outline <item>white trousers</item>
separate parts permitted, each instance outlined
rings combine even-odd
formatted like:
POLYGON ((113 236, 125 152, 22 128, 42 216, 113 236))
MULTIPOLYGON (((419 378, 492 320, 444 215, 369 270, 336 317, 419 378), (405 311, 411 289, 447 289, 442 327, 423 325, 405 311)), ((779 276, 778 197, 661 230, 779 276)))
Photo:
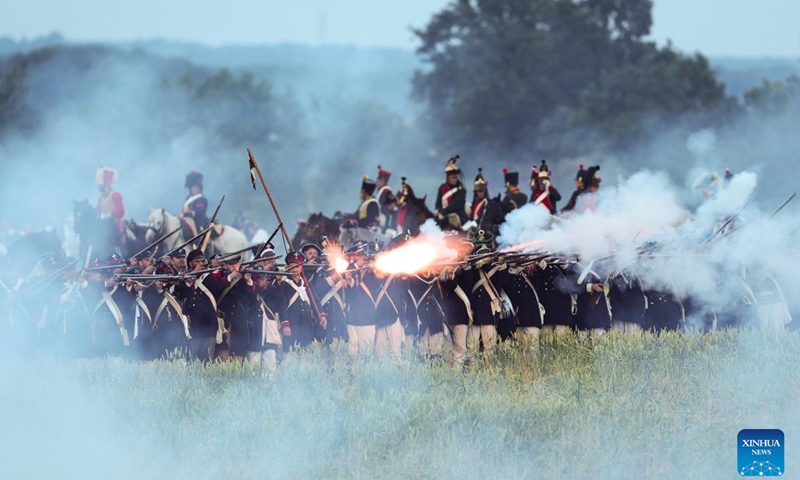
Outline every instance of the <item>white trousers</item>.
POLYGON ((613 320, 612 323, 612 330, 619 331, 628 334, 639 332, 642 330, 641 326, 635 323, 613 320))
POLYGON ((557 334, 561 334, 567 332, 571 328, 565 325, 543 325, 542 330, 554 330, 557 334))
POLYGON ((351 356, 362 355, 372 353, 372 350, 375 343, 376 332, 376 328, 374 325, 366 326, 361 326, 347 325, 348 339, 348 351, 351 356))
POLYGON ((392 325, 385 327, 377 327, 375 331, 376 343, 375 342, 376 356, 383 359, 388 350, 392 361, 398 362, 402 360, 401 349, 405 333, 403 328, 398 318, 392 325))
POLYGON ((263 369, 272 372, 276 371, 277 365, 277 351, 275 350, 269 349, 262 352, 247 352, 245 359, 245 361, 256 364, 260 364, 263 369))
POLYGON ((474 325, 469 327, 468 342, 482 340, 484 347, 484 355, 489 354, 493 349, 497 334, 496 327, 493 325, 474 325))
POLYGON ((440 332, 432 335, 427 327, 419 341, 419 350, 422 355, 441 355, 443 350, 444 338, 444 333, 440 332))

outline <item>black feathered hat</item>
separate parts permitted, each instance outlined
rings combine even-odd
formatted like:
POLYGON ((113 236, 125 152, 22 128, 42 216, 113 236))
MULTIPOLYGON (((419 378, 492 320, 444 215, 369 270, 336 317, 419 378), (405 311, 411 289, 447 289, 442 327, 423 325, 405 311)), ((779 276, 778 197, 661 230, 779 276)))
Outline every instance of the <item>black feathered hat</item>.
POLYGON ((185 182, 185 188, 189 188, 193 186, 197 186, 203 189, 203 175, 199 172, 195 171, 191 171, 186 175, 185 182))
POLYGON ((474 185, 474 189, 477 190, 484 190, 488 187, 488 182, 487 182, 482 174, 482 167, 478 167, 478 172, 475 178, 474 185))

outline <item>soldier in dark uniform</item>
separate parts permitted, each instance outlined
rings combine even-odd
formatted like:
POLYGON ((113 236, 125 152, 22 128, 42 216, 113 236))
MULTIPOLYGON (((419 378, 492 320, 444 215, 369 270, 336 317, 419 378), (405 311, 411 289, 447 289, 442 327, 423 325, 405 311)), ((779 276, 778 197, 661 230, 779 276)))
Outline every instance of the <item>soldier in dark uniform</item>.
POLYGON ((543 260, 537 264, 538 270, 533 276, 538 282, 534 283, 539 293, 544 308, 543 329, 553 329, 560 334, 575 327, 576 322, 578 287, 576 282, 577 276, 574 271, 574 267, 568 264, 553 262, 549 263, 543 260))
POLYGON ((506 194, 501 202, 506 213, 523 206, 528 202, 528 198, 519 188, 519 172, 510 172, 507 168, 503 168, 504 178, 506 190, 506 194))
POLYGON ((445 317, 441 304, 442 300, 439 278, 431 272, 422 272, 408 278, 408 290, 414 306, 413 310, 416 314, 416 318, 409 321, 416 321, 418 334, 417 338, 420 346, 419 353, 433 359, 441 354, 441 350, 443 346, 443 337, 445 317))
POLYGON ((663 331, 680 331, 684 321, 684 310, 682 302, 674 293, 663 290, 648 290, 644 292, 647 298, 648 306, 646 312, 646 320, 649 328, 652 332, 657 333, 663 331))
POLYGON ((517 334, 529 336, 532 340, 536 341, 543 323, 543 312, 544 308, 535 283, 539 283, 535 275, 536 265, 514 266, 509 268, 509 274, 503 287, 511 302, 514 307, 515 313, 514 329, 517 334))
POLYGON ((349 226, 370 229, 378 227, 380 222, 380 207, 377 200, 373 196, 376 186, 375 182, 367 178, 366 173, 362 179, 362 184, 359 196, 361 202, 356 213, 348 215, 349 226))
MULTIPOLYGON (((153 352, 154 357, 167 356, 173 355, 177 351, 188 347, 190 336, 188 322, 188 317, 184 316, 182 301, 175 293, 177 281, 156 281, 154 287, 148 288, 145 292, 154 292, 153 298, 158 301, 151 310, 153 314, 153 325, 154 329, 153 352)), ((155 274, 160 275, 178 275, 177 269, 165 263, 156 264, 155 274)), ((146 293, 144 296, 147 303, 150 293, 146 293)))
MULTIPOLYGON (((189 343, 190 358, 202 361, 209 361, 213 359, 220 325, 218 320, 216 298, 219 287, 219 282, 213 275, 206 273, 197 278, 190 278, 184 282, 178 282, 175 286, 174 290, 176 297, 182 300, 184 314, 188 317, 191 339, 189 343)), ((204 269, 205 261, 202 251, 195 249, 188 254, 187 261, 191 271, 198 271, 204 269)))
POLYGON ((647 303, 639 277, 631 270, 626 270, 615 275, 610 284, 610 298, 613 309, 612 327, 616 330, 626 333, 634 333, 639 332, 646 327, 646 315, 647 303))
POLYGON ((301 265, 306 259, 300 252, 289 252, 285 258, 288 272, 293 273, 290 277, 278 277, 276 285, 283 295, 286 312, 286 318, 281 318, 281 326, 284 339, 283 346, 284 352, 290 352, 292 347, 299 348, 309 347, 315 339, 316 325, 311 306, 308 288, 301 275, 302 269, 301 265))
POLYGON ((327 269, 320 269, 316 276, 316 280, 312 286, 317 298, 319 301, 319 307, 322 312, 326 314, 328 324, 325 330, 325 342, 329 345, 338 340, 347 342, 346 302, 345 293, 347 284, 346 280, 333 268, 327 269))
POLYGON ((348 285, 346 290, 347 306, 346 319, 347 317, 348 347, 350 355, 365 354, 371 353, 375 344, 376 317, 375 299, 378 293, 375 282, 367 281, 370 273, 365 269, 367 262, 367 242, 357 241, 346 253, 351 262, 348 270, 354 270, 346 275, 348 285))
MULTIPOLYGON (((501 288, 507 281, 507 266, 502 256, 494 263, 491 256, 477 260, 475 264, 467 267, 462 271, 464 286, 466 287, 473 313, 473 323, 469 330, 469 338, 476 340, 480 339, 485 353, 490 353, 496 340, 498 320, 504 320, 510 317, 510 313, 505 310, 503 300, 500 293, 501 288)), ((478 255, 490 253, 493 240, 491 233, 479 231, 475 238, 476 249, 475 253, 478 255)))
POLYGON ((447 322, 449 326, 453 344, 453 359, 459 366, 466 361, 468 329, 472 322, 472 311, 466 288, 460 281, 464 276, 456 276, 455 269, 449 268, 442 271, 440 275, 440 282, 442 297, 441 305, 447 322))
POLYGON ((191 222, 182 222, 190 230, 190 234, 184 236, 188 239, 207 228, 209 224, 209 220, 207 216, 208 202, 203 193, 203 175, 195 171, 191 171, 186 176, 185 187, 190 192, 185 201, 181 213, 177 216, 182 220, 191 219, 191 222))
POLYGON ((435 206, 435 215, 439 223, 442 228, 459 229, 467 221, 466 206, 466 190, 462 183, 461 178, 462 173, 457 165, 457 161, 460 157, 457 155, 448 160, 445 170, 446 182, 440 185, 437 191, 437 196, 435 206))
POLYGON ((177 272, 182 273, 187 272, 187 254, 184 248, 179 249, 171 255, 171 265, 175 268, 177 272))
POLYGON ((376 179, 376 196, 380 209, 380 227, 384 233, 388 230, 395 230, 396 226, 396 218, 398 206, 395 196, 388 184, 391 174, 390 172, 385 170, 379 165, 378 168, 378 175, 376 179))
POLYGON ((248 348, 247 361, 254 363, 259 363, 269 371, 275 371, 277 364, 277 353, 282 344, 282 340, 279 331, 279 326, 282 319, 287 317, 285 306, 286 302, 280 291, 270 279, 270 274, 253 274, 256 286, 255 295, 251 297, 251 302, 248 308, 250 343, 248 348))
POLYGON ((576 325, 579 331, 585 336, 593 333, 600 335, 611 327, 610 285, 606 277, 598 276, 605 273, 601 265, 595 265, 595 271, 589 272, 581 286, 582 290, 578 297, 578 312, 576 325))
POLYGON ((237 256, 223 262, 222 287, 223 289, 217 298, 218 309, 225 323, 225 328, 228 332, 230 354, 242 364, 247 354, 251 343, 248 312, 246 308, 254 302, 255 286, 250 273, 243 274, 239 272, 240 266, 240 260, 237 256))

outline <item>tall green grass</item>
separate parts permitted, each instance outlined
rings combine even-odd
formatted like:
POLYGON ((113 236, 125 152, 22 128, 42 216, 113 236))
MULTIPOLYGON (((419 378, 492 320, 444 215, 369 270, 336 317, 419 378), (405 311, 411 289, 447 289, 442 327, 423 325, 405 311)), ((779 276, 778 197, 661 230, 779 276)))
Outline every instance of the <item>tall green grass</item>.
MULTIPOLYGON (((28 423, 46 435, 56 430, 76 442, 74 448, 109 460, 107 469, 83 469, 81 478, 159 478, 650 478, 733 478, 736 474, 736 435, 741 428, 781 428, 787 436, 787 472, 794 474, 800 413, 800 333, 771 336, 756 331, 695 335, 625 336, 612 333, 582 341, 572 335, 543 334, 536 346, 525 340, 502 344, 486 358, 474 350, 468 366, 459 369, 444 361, 409 360, 399 364, 349 358, 340 346, 329 353, 316 349, 288 358, 272 376, 250 366, 174 362, 134 363, 115 359, 69 362, 47 359, 2 361, 3 394, 14 394, 15 429, 28 423), (81 445, 99 428, 99 441, 81 445), (63 429, 52 424, 71 417, 63 429), (40 419, 42 411, 48 412, 46 425, 40 419)), ((39 474, 25 478, 60 478, 51 471, 76 469, 74 460, 53 454, 49 465, 42 451, 22 451, 13 441, 0 446, 17 459, 18 472, 39 474)))

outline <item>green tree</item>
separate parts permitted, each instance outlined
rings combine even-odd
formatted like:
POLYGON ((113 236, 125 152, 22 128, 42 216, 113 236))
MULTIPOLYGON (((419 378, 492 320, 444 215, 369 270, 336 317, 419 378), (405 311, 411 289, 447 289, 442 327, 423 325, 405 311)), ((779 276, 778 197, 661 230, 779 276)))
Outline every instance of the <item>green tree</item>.
POLYGON ((771 82, 765 79, 762 85, 745 93, 745 106, 751 113, 759 115, 772 114, 782 114, 787 112, 791 106, 796 106, 800 101, 800 77, 793 75, 782 81, 777 81, 771 82))
POLYGON ((25 63, 10 67, 4 74, 0 69, 0 138, 13 132, 24 133, 32 133, 38 125, 38 117, 35 111, 27 102, 25 98, 25 82, 27 67, 25 63))
POLYGON ((647 115, 674 116, 731 104, 703 56, 685 57, 668 47, 659 48, 643 39, 650 33, 652 1, 645 0, 457 0, 435 15, 424 29, 414 30, 422 44, 417 51, 430 68, 415 73, 413 88, 414 96, 428 105, 427 118, 437 129, 444 148, 470 145, 507 153, 514 153, 534 148, 545 155, 578 153, 570 132, 591 131, 601 137, 608 136, 615 145, 636 139, 642 134, 641 121, 647 115))

